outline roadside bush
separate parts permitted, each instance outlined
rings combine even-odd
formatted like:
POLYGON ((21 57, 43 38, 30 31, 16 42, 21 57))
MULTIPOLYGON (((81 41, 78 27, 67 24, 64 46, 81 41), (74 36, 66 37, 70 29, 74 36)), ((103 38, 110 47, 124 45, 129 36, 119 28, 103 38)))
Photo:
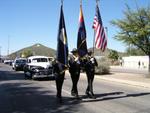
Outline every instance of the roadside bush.
POLYGON ((106 58, 102 58, 98 60, 97 59, 98 65, 99 66, 95 68, 95 73, 98 74, 102 75, 103 74, 109 74, 110 70, 110 64, 107 60, 106 58))

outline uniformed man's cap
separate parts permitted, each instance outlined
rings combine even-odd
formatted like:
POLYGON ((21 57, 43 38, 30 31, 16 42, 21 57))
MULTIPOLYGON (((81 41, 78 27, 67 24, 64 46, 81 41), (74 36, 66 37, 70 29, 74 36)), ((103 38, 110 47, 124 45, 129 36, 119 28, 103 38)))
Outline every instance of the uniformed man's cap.
POLYGON ((77 51, 77 49, 76 48, 72 48, 74 49, 70 52, 72 53, 76 53, 77 51))

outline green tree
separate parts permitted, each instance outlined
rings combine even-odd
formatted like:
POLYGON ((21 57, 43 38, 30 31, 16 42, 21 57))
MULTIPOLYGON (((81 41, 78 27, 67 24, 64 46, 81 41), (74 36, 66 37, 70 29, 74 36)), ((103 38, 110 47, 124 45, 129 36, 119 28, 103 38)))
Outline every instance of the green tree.
POLYGON ((136 56, 142 55, 142 56, 146 54, 141 50, 139 48, 133 47, 129 47, 126 49, 126 53, 127 55, 136 56))
POLYGON ((24 51, 23 51, 21 56, 26 58, 32 56, 33 54, 31 50, 26 50, 24 51))
POLYGON ((112 59, 114 61, 118 60, 119 56, 117 51, 113 50, 112 49, 109 53, 108 58, 112 59))
MULTIPOLYGON (((116 39, 123 42, 128 45, 130 45, 130 44, 142 50, 145 54, 149 56, 150 59, 150 7, 150 6, 149 6, 145 8, 137 8, 137 10, 131 10, 129 6, 127 4, 127 8, 125 12, 124 10, 124 18, 119 20, 113 20, 111 23, 116 26, 120 29, 118 33, 115 37, 115 39, 116 39)), ((149 73, 150 71, 150 60, 149 61, 149 73)), ((149 76, 150 78, 150 73, 149 76)))

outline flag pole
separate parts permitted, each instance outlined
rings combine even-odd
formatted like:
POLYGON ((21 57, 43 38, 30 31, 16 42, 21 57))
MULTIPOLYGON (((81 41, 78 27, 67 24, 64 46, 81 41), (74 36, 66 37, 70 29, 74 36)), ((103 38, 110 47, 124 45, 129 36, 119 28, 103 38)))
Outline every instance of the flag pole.
POLYGON ((98 5, 98 2, 101 0, 96 0, 96 4, 98 5))
POLYGON ((63 1, 65 0, 61 0, 61 4, 63 7, 63 1))
POLYGON ((80 7, 82 4, 82 0, 80 0, 80 7))

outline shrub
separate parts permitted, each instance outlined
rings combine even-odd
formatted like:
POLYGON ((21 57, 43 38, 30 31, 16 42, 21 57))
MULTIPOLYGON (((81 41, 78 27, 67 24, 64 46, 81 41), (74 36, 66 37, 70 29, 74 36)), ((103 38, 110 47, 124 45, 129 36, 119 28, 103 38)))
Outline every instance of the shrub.
POLYGON ((98 65, 99 66, 95 68, 95 73, 98 74, 108 74, 110 71, 110 64, 107 60, 107 59, 103 57, 104 58, 102 58, 98 60, 97 59, 98 65))

